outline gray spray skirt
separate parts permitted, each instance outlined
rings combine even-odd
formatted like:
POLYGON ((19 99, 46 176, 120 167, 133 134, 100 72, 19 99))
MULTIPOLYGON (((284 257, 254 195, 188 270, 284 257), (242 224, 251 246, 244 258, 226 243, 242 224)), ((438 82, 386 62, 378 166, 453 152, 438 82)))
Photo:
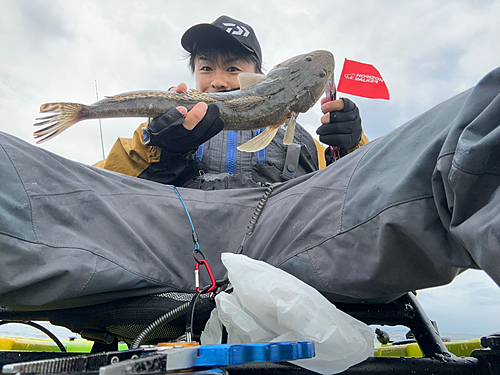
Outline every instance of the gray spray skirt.
MULTIPOLYGON (((334 302, 382 302, 391 300, 408 291, 446 284, 466 268, 482 268, 500 285, 500 69, 495 69, 473 88, 446 101, 383 137, 372 142, 322 170, 276 186, 252 234, 247 239, 243 253, 282 268, 316 288, 334 302)), ((57 309, 95 304, 121 298, 171 291, 193 292, 194 286, 191 228, 184 208, 173 187, 122 175, 73 162, 5 134, 0 134, 0 257, 2 264, 0 275, 0 306, 23 310, 57 309)), ((236 252, 255 208, 265 190, 260 188, 211 191, 178 188, 193 220, 201 248, 218 279, 226 274, 219 257, 222 252, 236 252)), ((202 284, 208 284, 208 278, 203 273, 202 284)))

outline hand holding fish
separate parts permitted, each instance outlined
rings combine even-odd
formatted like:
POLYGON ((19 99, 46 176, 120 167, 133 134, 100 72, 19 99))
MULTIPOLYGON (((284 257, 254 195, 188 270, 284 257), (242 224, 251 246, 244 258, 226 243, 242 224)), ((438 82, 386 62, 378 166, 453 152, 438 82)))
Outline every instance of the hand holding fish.
POLYGON ((203 102, 197 104, 188 112, 186 108, 181 106, 171 109, 164 114, 153 119, 147 127, 143 128, 144 141, 147 146, 157 146, 168 152, 175 154, 185 154, 196 149, 199 146, 220 132, 224 127, 224 122, 219 115, 219 109, 216 104, 212 103, 208 105, 203 102), (192 125, 185 126, 187 121, 191 121, 192 125))
MULTIPOLYGON (((183 125, 186 129, 191 130, 203 119, 207 110, 207 106, 200 104, 204 102, 197 103, 189 112, 184 106, 179 106, 175 108, 185 117, 183 125)), ((182 83, 177 86, 173 86, 168 90, 179 93, 184 93, 188 92, 186 83, 182 83)))
POLYGON ((170 87, 169 90, 170 91, 176 92, 179 93, 184 93, 188 91, 187 85, 184 83, 180 83, 179 85, 170 87))
POLYGON ((358 107, 350 100, 346 98, 328 101, 324 97, 321 102, 322 104, 321 109, 324 114, 321 118, 322 125, 316 130, 320 141, 331 146, 338 147, 345 150, 349 150, 357 145, 361 139, 362 129, 361 120, 358 107))

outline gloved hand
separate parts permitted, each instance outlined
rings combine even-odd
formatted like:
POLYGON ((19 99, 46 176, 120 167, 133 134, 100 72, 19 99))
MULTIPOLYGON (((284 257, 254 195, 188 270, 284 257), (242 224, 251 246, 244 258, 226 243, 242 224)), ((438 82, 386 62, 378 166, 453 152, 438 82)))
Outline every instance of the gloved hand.
POLYGON ((193 150, 220 132, 224 128, 224 123, 223 119, 219 117, 219 109, 216 104, 208 104, 206 113, 202 120, 191 130, 186 129, 183 125, 185 117, 176 108, 172 109, 164 114, 153 119, 150 123, 147 128, 143 128, 145 143, 149 146, 157 146, 168 152, 175 154, 185 154, 193 150))
POLYGON ((320 141, 331 146, 338 147, 345 150, 348 150, 356 146, 360 141, 362 132, 361 119, 359 115, 359 110, 355 103, 346 98, 341 98, 344 102, 344 108, 339 111, 333 111, 329 112, 329 122, 322 125, 316 130, 320 141))

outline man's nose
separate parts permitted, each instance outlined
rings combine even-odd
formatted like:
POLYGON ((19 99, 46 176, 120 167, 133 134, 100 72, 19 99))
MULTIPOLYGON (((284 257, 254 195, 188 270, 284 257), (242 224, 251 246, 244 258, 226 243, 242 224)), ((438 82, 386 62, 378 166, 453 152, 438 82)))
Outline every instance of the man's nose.
POLYGON ((211 86, 216 89, 219 90, 225 90, 229 89, 229 87, 228 82, 224 73, 216 71, 211 82, 211 86))

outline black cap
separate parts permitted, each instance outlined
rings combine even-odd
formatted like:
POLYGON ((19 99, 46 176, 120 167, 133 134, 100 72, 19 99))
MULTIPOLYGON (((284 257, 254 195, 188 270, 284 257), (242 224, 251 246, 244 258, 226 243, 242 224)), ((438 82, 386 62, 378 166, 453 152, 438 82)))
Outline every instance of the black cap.
POLYGON ((257 56, 258 60, 262 62, 262 54, 260 45, 254 31, 251 26, 227 16, 221 16, 210 24, 199 24, 191 27, 185 32, 181 39, 181 46, 187 51, 192 53, 193 48, 196 41, 203 41, 208 42, 216 38, 219 41, 230 43, 237 42, 247 50, 253 53, 257 56))

